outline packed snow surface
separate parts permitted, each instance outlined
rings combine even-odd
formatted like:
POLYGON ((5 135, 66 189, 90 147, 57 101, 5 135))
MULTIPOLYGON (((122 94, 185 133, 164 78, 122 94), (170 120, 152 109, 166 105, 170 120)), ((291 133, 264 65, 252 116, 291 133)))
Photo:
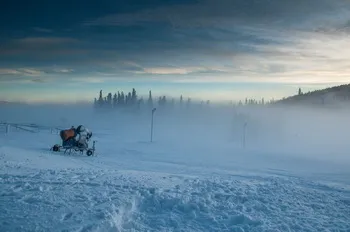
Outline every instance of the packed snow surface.
POLYGON ((11 123, 33 123, 40 127, 35 129, 29 126, 17 128, 12 125, 8 134, 4 125, 0 129, 0 231, 222 231, 350 231, 350 150, 347 124, 342 124, 340 116, 320 114, 318 118, 305 114, 287 116, 285 111, 275 112, 257 111, 243 111, 242 117, 231 111, 219 109, 202 113, 176 113, 157 110, 154 120, 154 142, 150 142, 150 113, 124 113, 94 112, 84 108, 80 109, 66 107, 54 108, 39 106, 2 107, 0 120, 11 123), (89 128, 96 143, 96 156, 90 157, 78 153, 66 154, 49 151, 51 146, 61 142, 58 133, 60 128, 65 129, 82 124, 89 128), (242 125, 247 122, 245 148, 242 142, 242 125))

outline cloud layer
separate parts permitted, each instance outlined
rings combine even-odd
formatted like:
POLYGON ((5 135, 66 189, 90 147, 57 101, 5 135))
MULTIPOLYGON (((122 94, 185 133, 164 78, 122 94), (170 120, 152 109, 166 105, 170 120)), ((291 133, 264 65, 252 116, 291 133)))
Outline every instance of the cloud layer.
POLYGON ((170 83, 197 83, 201 82, 240 83, 244 82, 248 83, 313 84, 337 84, 349 82, 350 66, 348 65, 350 58, 350 2, 345 0, 260 0, 206 0, 190 1, 182 0, 148 4, 141 1, 106 3, 100 7, 91 2, 85 3, 90 7, 82 10, 79 4, 71 4, 64 19, 60 20, 56 16, 66 8, 65 3, 54 3, 53 6, 42 3, 46 8, 45 14, 36 11, 37 5, 28 6, 27 11, 19 11, 12 16, 3 12, 9 11, 16 6, 9 5, 7 9, 2 9, 1 21, 13 18, 14 29, 4 24, 4 33, 0 41, 0 83, 18 82, 32 78, 33 82, 58 81, 64 80, 74 82, 101 83, 115 81, 166 81, 170 83), (37 14, 20 25, 21 17, 27 17, 30 11, 37 14))

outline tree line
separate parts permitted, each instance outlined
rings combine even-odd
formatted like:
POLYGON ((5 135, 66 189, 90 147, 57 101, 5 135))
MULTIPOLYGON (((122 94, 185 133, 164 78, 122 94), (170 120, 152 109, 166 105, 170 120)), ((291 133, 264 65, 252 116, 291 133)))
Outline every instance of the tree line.
MULTIPOLYGON (((181 107, 189 107, 192 105, 194 105, 190 97, 185 99, 182 95, 176 100, 173 98, 169 98, 165 96, 159 96, 158 98, 154 98, 151 90, 149 91, 148 98, 144 99, 143 97, 139 97, 134 87, 130 92, 126 93, 122 91, 118 91, 113 94, 110 92, 104 96, 103 94, 103 90, 100 90, 98 98, 94 98, 94 108, 134 108, 139 109, 143 107, 153 108, 154 107, 169 107, 171 108, 177 105, 181 107)), ((245 101, 240 101, 236 103, 231 102, 231 105, 237 105, 241 106, 246 105, 263 105, 273 103, 274 99, 268 102, 265 102, 264 97, 260 100, 249 98, 245 98, 245 101)), ((210 100, 207 100, 196 103, 196 105, 203 106, 210 106, 210 100)))
MULTIPOLYGON (((165 96, 161 96, 157 99, 153 99, 152 92, 150 89, 147 100, 144 100, 144 98, 137 95, 135 88, 133 88, 131 92, 125 93, 123 91, 119 91, 113 94, 109 92, 105 97, 101 89, 99 93, 99 97, 94 99, 94 106, 97 108, 123 108, 127 107, 140 108, 146 106, 150 108, 157 107, 164 107, 168 106, 172 107, 175 106, 175 99, 173 98, 169 99, 165 96)), ((179 99, 179 104, 189 106, 191 103, 191 98, 189 98, 185 101, 182 94, 179 99)), ((209 104, 209 101, 206 102, 209 104)))

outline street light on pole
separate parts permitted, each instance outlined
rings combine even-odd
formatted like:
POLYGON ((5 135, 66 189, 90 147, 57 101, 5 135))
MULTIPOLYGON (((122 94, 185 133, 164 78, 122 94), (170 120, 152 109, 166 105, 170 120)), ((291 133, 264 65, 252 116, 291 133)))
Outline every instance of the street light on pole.
POLYGON ((10 131, 10 124, 5 124, 6 128, 6 133, 7 135, 10 131))
POLYGON ((247 122, 244 123, 243 138, 243 148, 247 147, 246 146, 246 130, 247 122))
POLYGON ((156 108, 153 108, 152 111, 151 126, 151 142, 153 142, 153 122, 154 114, 156 110, 156 108))

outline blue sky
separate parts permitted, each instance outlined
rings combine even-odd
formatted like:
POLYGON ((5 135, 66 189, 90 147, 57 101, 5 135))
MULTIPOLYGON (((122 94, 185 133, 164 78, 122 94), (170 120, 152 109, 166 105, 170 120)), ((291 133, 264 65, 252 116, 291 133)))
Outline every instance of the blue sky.
POLYGON ((3 4, 0 10, 0 100, 17 101, 68 101, 93 100, 101 88, 105 92, 130 91, 134 86, 140 95, 147 95, 150 88, 156 96, 165 94, 176 98, 182 94, 193 99, 214 100, 237 100, 249 97, 271 99, 295 94, 299 86, 306 91, 350 82, 350 41, 349 37, 350 25, 350 2, 345 0, 204 0, 153 1, 149 4, 144 1, 53 1, 12 2, 3 4))

